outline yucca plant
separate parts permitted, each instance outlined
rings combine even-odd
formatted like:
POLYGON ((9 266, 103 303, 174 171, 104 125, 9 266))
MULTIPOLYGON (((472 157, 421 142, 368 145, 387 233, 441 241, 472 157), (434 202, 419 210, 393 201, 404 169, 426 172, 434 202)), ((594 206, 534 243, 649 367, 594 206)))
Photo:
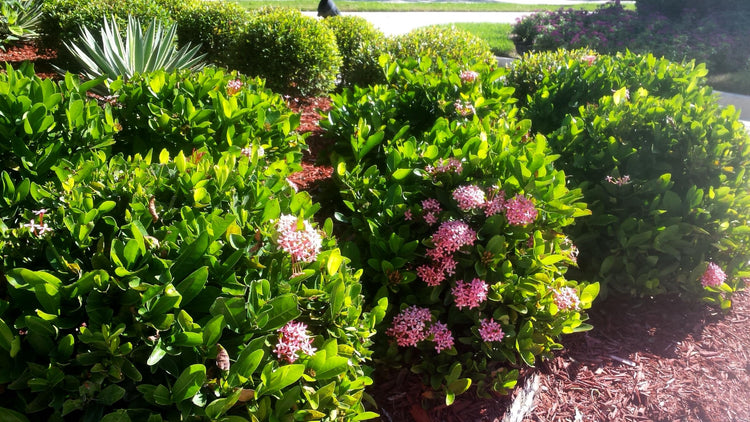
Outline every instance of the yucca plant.
POLYGON ((140 21, 129 15, 124 41, 121 35, 120 29, 114 17, 105 20, 101 31, 101 40, 97 39, 85 26, 81 26, 81 45, 65 42, 66 47, 83 66, 83 73, 91 80, 105 75, 110 81, 122 75, 126 80, 136 74, 162 69, 168 72, 179 69, 188 69, 198 70, 204 66, 203 59, 206 55, 197 55, 200 45, 191 47, 190 42, 178 50, 176 46, 176 25, 164 26, 154 18, 144 33, 140 21))
POLYGON ((15 41, 32 39, 38 35, 37 29, 41 18, 42 1, 38 0, 3 0, 0 3, 0 47, 15 41))

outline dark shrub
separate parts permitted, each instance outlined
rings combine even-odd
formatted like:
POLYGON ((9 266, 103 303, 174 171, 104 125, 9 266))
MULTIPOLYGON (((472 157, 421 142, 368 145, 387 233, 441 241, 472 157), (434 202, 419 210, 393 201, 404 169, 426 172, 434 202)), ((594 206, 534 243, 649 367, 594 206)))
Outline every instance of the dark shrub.
POLYGON ((386 37, 370 23, 363 18, 356 16, 336 16, 322 20, 326 26, 333 30, 339 51, 342 57, 341 78, 340 85, 347 86, 357 85, 362 86, 384 82, 383 71, 378 62, 379 56, 386 51, 386 37))
POLYGON ((242 55, 238 53, 236 44, 242 29, 250 14, 246 9, 234 3, 221 1, 205 0, 195 0, 178 9, 175 13, 175 19, 178 25, 178 39, 181 46, 189 42, 194 45, 201 44, 201 52, 207 54, 207 60, 233 69, 242 55))

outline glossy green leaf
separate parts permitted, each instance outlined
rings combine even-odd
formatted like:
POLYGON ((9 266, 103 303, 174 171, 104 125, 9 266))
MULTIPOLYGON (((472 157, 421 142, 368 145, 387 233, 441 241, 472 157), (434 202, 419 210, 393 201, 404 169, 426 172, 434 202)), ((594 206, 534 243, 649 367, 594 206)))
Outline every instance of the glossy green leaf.
POLYGON ((202 386, 206 380, 206 369, 204 365, 200 364, 194 364, 184 370, 175 382, 172 388, 171 398, 173 402, 178 403, 194 396, 202 386))

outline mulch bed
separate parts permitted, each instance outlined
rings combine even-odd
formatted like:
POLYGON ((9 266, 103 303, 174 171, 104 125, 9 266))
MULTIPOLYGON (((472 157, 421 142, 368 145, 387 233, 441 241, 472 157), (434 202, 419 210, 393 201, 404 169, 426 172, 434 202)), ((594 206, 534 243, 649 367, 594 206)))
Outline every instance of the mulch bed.
MULTIPOLYGON (((672 298, 643 299, 613 298, 597 302, 589 313, 593 331, 562 337, 564 348, 551 359, 523 371, 519 386, 532 377, 540 377, 532 411, 522 420, 527 421, 613 421, 750 422, 750 293, 744 291, 735 296, 732 310, 727 315, 701 304, 688 305, 672 298)), ((407 370, 378 369, 370 393, 379 405, 380 420, 386 422, 500 422, 520 389, 508 396, 480 398, 473 389, 458 397, 452 406, 445 406, 440 395, 425 387, 418 378, 407 370)), ((310 148, 303 160, 303 171, 289 178, 301 189, 308 190, 314 197, 317 190, 331 187, 332 169, 315 161, 331 144, 317 124, 319 111, 330 109, 330 102, 324 98, 305 99, 289 99, 290 107, 302 115, 301 131, 310 133, 307 142, 310 148)), ((38 71, 49 72, 50 53, 40 52, 31 44, 0 52, 0 60, 17 64, 23 60, 34 60, 38 71)))

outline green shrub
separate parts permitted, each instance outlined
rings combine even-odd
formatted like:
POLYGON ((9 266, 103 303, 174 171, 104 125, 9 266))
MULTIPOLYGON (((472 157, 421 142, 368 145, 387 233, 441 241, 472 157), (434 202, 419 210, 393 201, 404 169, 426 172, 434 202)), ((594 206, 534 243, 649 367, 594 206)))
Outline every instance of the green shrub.
POLYGON ((340 86, 365 86, 383 82, 384 78, 382 70, 378 62, 379 56, 386 52, 386 38, 383 33, 362 17, 354 16, 336 16, 322 20, 324 24, 334 32, 339 52, 342 56, 341 79, 340 86))
POLYGON ((0 136, 4 141, 0 143, 0 167, 8 172, 9 181, 19 182, 24 178, 31 178, 36 181, 46 180, 53 165, 62 157, 76 156, 91 150, 106 148, 113 144, 118 125, 109 107, 100 107, 97 102, 88 98, 86 92, 102 81, 92 81, 80 84, 76 75, 66 74, 64 81, 57 83, 49 79, 42 79, 35 75, 33 65, 26 63, 15 70, 8 63, 4 73, 0 73, 0 136))
POLYGON ((330 92, 334 87, 342 63, 333 32, 322 23, 311 17, 305 16, 298 10, 285 8, 264 8, 255 11, 242 32, 236 54, 241 54, 243 58, 242 62, 237 64, 237 70, 247 75, 263 77, 267 82, 267 86, 275 91, 291 95, 312 96, 330 92))
POLYGON ((187 154, 194 149, 205 148, 213 153, 227 150, 231 147, 250 148, 276 158, 284 157, 287 153, 299 154, 304 145, 304 137, 296 131, 300 123, 300 116, 290 111, 282 97, 266 89, 262 80, 245 78, 234 72, 228 73, 212 68, 207 68, 200 72, 180 71, 167 72, 161 71, 136 76, 128 81, 117 80, 110 85, 113 113, 123 127, 116 137, 116 148, 121 151, 136 152, 151 148, 166 148, 174 153, 181 150, 187 154))
POLYGON ((188 156, 181 153, 109 158, 100 153, 78 162, 62 161, 55 167, 56 177, 14 196, 5 185, 1 197, 11 205, 1 208, 0 241, 3 289, 0 295, 0 384, 8 386, 0 399, 0 419, 17 416, 17 420, 276 420, 313 419, 348 420, 375 415, 363 412, 362 389, 372 381, 367 376, 368 343, 377 314, 363 314, 358 273, 352 273, 331 236, 330 219, 320 232, 308 223, 316 208, 307 194, 294 192, 285 179, 297 163, 244 157, 236 147, 214 159, 203 150, 188 156), (290 242, 288 231, 304 227, 305 244, 290 242), (281 330, 290 323, 304 323, 295 330, 281 330), (309 253, 299 259, 297 248, 309 253))
POLYGON ((496 64, 495 57, 486 41, 468 32, 454 28, 448 28, 437 26, 418 28, 408 33, 390 38, 391 43, 390 52, 396 59, 429 57, 434 60, 439 58, 445 61, 455 61, 467 65, 480 62, 491 65, 496 64))
POLYGON ((155 0, 105 0, 90 2, 82 2, 75 0, 45 0, 43 8, 43 15, 40 25, 40 42, 43 47, 58 50, 58 61, 63 68, 73 70, 71 64, 75 63, 62 47, 62 42, 76 40, 80 33, 80 27, 85 26, 92 31, 99 30, 105 19, 114 16, 120 26, 124 28, 129 15, 144 21, 156 19, 165 24, 173 23, 168 10, 155 0))
POLYGON ((334 147, 337 157, 351 162, 382 165, 385 161, 383 145, 394 140, 420 134, 431 129, 435 121, 442 117, 451 119, 471 117, 475 114, 481 118, 493 120, 509 110, 508 104, 516 101, 511 97, 514 89, 495 83, 505 73, 505 69, 491 71, 491 67, 483 63, 476 64, 471 67, 455 62, 443 62, 439 57, 434 61, 429 58, 393 60, 383 56, 381 61, 388 84, 366 87, 345 88, 340 94, 331 95, 332 109, 319 123, 334 140, 334 147), (489 76, 483 78, 477 78, 481 72, 489 76))
POLYGON ((176 28, 174 24, 165 28, 157 19, 152 20, 144 31, 139 20, 129 15, 125 36, 121 38, 119 26, 114 18, 106 18, 98 40, 85 25, 81 29, 81 39, 77 42, 64 42, 65 46, 82 66, 86 77, 92 80, 104 75, 110 82, 119 76, 128 79, 139 73, 143 73, 159 70, 170 72, 176 69, 185 69, 198 70, 204 66, 202 60, 206 55, 197 55, 199 46, 192 46, 188 43, 176 49, 176 28))
POLYGON ((702 296, 725 309, 731 306, 731 294, 744 284, 741 279, 749 274, 747 266, 750 255, 747 219, 750 214, 750 199, 745 171, 750 163, 750 138, 733 108, 720 110, 709 88, 703 88, 693 100, 679 95, 669 98, 653 95, 643 88, 633 90, 621 89, 582 109, 579 117, 568 117, 551 142, 554 151, 561 155, 560 166, 583 191, 586 202, 591 204, 592 217, 582 220, 572 238, 581 251, 581 266, 593 276, 598 275, 611 289, 636 295, 675 294, 691 299, 702 296), (718 265, 728 276, 725 283, 704 289, 700 281, 710 262, 718 265))
POLYGON ((205 0, 191 1, 174 14, 177 25, 177 32, 180 45, 188 43, 195 45, 201 45, 201 52, 207 55, 207 59, 211 62, 225 66, 231 69, 236 68, 237 60, 241 60, 236 44, 244 24, 249 18, 250 13, 244 8, 234 3, 221 1, 205 0))
POLYGON ((580 191, 567 189, 565 175, 551 166, 556 157, 550 154, 544 137, 529 135, 531 121, 517 121, 508 99, 513 89, 503 88, 498 77, 504 70, 490 72, 488 67, 477 67, 477 73, 462 80, 459 63, 434 63, 423 57, 418 65, 414 60, 394 63, 387 70, 392 84, 353 91, 362 96, 349 103, 334 95, 331 119, 335 125, 341 119, 356 123, 362 132, 335 141, 350 148, 333 163, 344 206, 337 215, 348 230, 341 237, 353 240, 343 246, 345 254, 365 268, 366 289, 372 298, 387 297, 392 306, 388 315, 388 329, 379 344, 377 358, 391 364, 406 364, 435 389, 444 391, 447 403, 475 383, 481 392, 506 392, 516 383, 518 364, 533 365, 538 356, 549 356, 561 334, 589 329, 583 309, 588 308, 598 291, 598 284, 580 284, 564 277, 567 267, 575 264, 575 248, 562 233, 576 218, 588 214, 585 204, 579 203, 580 191), (473 104, 471 114, 432 114, 433 122, 424 132, 407 125, 393 133, 387 126, 412 123, 398 111, 399 101, 369 102, 369 98, 418 98, 423 92, 433 92, 434 109, 454 107, 453 97, 473 104), (482 324, 498 324, 505 337, 491 339, 482 324), (564 304, 563 293, 580 304, 564 304), (345 110, 337 109, 368 103, 367 107, 345 110), (466 293, 467 284, 476 289, 466 293), (411 328, 404 325, 409 315, 411 328), (379 116, 389 116, 387 124, 379 116))
POLYGON ((680 94, 687 98, 697 100, 703 96, 701 88, 706 86, 706 67, 692 63, 678 64, 662 58, 658 59, 651 55, 639 55, 628 52, 614 56, 598 55, 594 51, 581 49, 572 51, 559 50, 552 52, 543 52, 525 55, 522 60, 514 62, 507 76, 506 84, 515 87, 515 93, 522 115, 533 122, 534 130, 548 134, 560 127, 567 114, 577 115, 579 107, 594 103, 603 96, 623 87, 627 87, 632 91, 642 88, 646 89, 653 95, 669 97, 680 94))
POLYGON ((715 0, 709 3, 701 0, 636 0, 636 7, 639 13, 645 15, 657 13, 673 18, 680 18, 684 12, 690 13, 703 14, 727 12, 750 12, 750 4, 742 0, 715 0))

